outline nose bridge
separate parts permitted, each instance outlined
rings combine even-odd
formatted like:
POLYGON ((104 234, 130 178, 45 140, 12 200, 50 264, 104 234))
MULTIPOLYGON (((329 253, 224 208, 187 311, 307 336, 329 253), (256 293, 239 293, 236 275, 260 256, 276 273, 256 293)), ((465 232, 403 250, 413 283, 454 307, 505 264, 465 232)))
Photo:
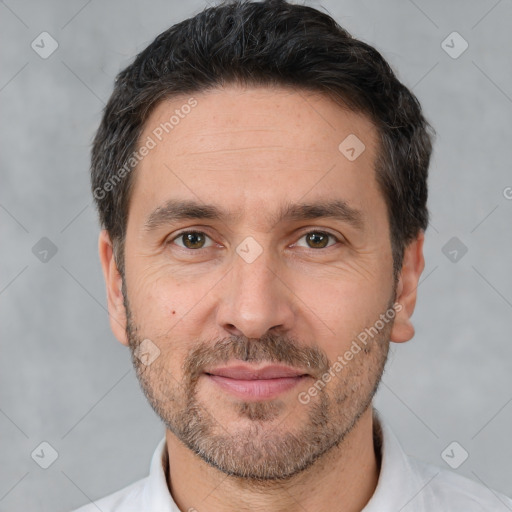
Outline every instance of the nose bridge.
POLYGON ((275 266, 270 247, 264 248, 260 245, 261 249, 255 247, 255 242, 248 241, 241 243, 237 249, 237 257, 234 258, 233 279, 233 291, 241 298, 252 297, 256 298, 260 294, 266 295, 270 296, 271 289, 275 283, 275 270, 270 270, 275 266))
POLYGON ((258 242, 253 237, 248 237, 238 245, 233 260, 233 267, 226 285, 223 289, 218 312, 218 322, 220 326, 234 334, 242 334, 251 338, 261 337, 270 329, 275 328, 286 329, 290 327, 293 317, 292 307, 287 289, 276 275, 279 265, 274 256, 270 247, 258 242))

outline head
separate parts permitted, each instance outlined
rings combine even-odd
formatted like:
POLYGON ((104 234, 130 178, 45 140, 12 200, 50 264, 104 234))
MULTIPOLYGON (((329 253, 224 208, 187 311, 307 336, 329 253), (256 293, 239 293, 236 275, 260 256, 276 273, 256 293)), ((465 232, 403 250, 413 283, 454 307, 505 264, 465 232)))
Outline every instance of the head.
POLYGON ((208 9, 160 34, 118 77, 94 141, 92 153, 92 187, 102 226, 98 248, 106 280, 111 326, 118 340, 129 346, 140 383, 151 405, 176 437, 207 462, 228 474, 255 480, 287 478, 308 468, 325 453, 341 443, 370 405, 384 369, 390 341, 405 342, 415 334, 411 322, 419 278, 424 266, 422 244, 427 223, 427 174, 431 149, 431 130, 416 99, 374 48, 352 37, 329 16, 309 7, 279 1, 227 3, 208 9), (243 362, 261 366, 278 363, 301 371, 292 387, 271 398, 247 398, 225 390, 213 376, 216 368, 243 362), (140 358, 141 352, 149 352, 149 359, 140 358))

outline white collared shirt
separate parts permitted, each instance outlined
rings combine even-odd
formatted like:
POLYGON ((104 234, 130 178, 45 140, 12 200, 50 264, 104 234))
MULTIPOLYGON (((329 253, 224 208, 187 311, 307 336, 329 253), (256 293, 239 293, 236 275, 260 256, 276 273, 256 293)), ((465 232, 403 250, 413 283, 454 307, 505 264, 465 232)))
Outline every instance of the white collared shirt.
MULTIPOLYGON (((512 505, 511 499, 484 486, 449 470, 426 464, 406 455, 386 421, 374 410, 375 437, 381 440, 381 467, 377 486, 373 496, 361 512, 512 512, 512 505)), ((159 442, 152 458, 149 476, 134 483, 106 497, 84 506, 73 512, 153 512, 188 512, 179 510, 169 491, 163 466, 167 456, 166 437, 159 442)))

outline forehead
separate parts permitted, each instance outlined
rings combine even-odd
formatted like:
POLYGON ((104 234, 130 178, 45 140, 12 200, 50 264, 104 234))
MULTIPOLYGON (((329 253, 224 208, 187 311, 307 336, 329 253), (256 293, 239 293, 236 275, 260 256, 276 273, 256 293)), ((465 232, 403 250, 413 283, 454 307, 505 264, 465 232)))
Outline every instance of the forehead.
POLYGON ((378 138, 376 128, 368 118, 352 111, 321 94, 283 88, 230 86, 187 96, 183 95, 160 103, 149 116, 138 143, 152 147, 136 167, 130 212, 141 215, 170 199, 181 197, 228 206, 240 216, 254 206, 268 219, 270 210, 282 210, 283 204, 302 199, 312 201, 325 198, 351 200, 353 207, 371 206, 378 192, 374 172, 378 138))
MULTIPOLYGON (((330 152, 332 156, 339 156, 340 136, 357 135, 369 150, 366 156, 370 156, 376 139, 376 130, 372 122, 365 116, 350 110, 340 102, 335 102, 323 94, 286 88, 254 87, 248 88, 233 85, 188 96, 181 96, 160 103, 153 111, 146 123, 142 137, 152 136, 158 145, 174 150, 174 156, 185 158, 192 155, 197 163, 214 160, 217 153, 224 163, 230 159, 240 169, 239 156, 228 154, 236 150, 247 150, 243 157, 248 157, 251 149, 260 152, 263 147, 270 153, 286 154, 290 158, 298 152, 305 155, 309 164, 314 152, 330 152)), ((266 169, 262 164, 257 169, 266 169)))

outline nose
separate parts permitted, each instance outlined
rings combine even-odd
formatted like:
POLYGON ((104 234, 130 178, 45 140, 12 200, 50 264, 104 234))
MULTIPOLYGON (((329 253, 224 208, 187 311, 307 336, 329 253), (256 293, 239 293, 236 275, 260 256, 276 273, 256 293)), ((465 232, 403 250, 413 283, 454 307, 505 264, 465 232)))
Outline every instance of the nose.
POLYGON ((259 338, 272 329, 276 332, 285 332, 291 329, 295 317, 293 297, 293 293, 290 288, 290 284, 286 282, 286 276, 279 272, 279 264, 272 260, 269 250, 265 249, 256 260, 249 263, 239 256, 235 255, 232 269, 226 277, 221 288, 217 313, 217 324, 231 335, 243 335, 249 338, 259 338))

